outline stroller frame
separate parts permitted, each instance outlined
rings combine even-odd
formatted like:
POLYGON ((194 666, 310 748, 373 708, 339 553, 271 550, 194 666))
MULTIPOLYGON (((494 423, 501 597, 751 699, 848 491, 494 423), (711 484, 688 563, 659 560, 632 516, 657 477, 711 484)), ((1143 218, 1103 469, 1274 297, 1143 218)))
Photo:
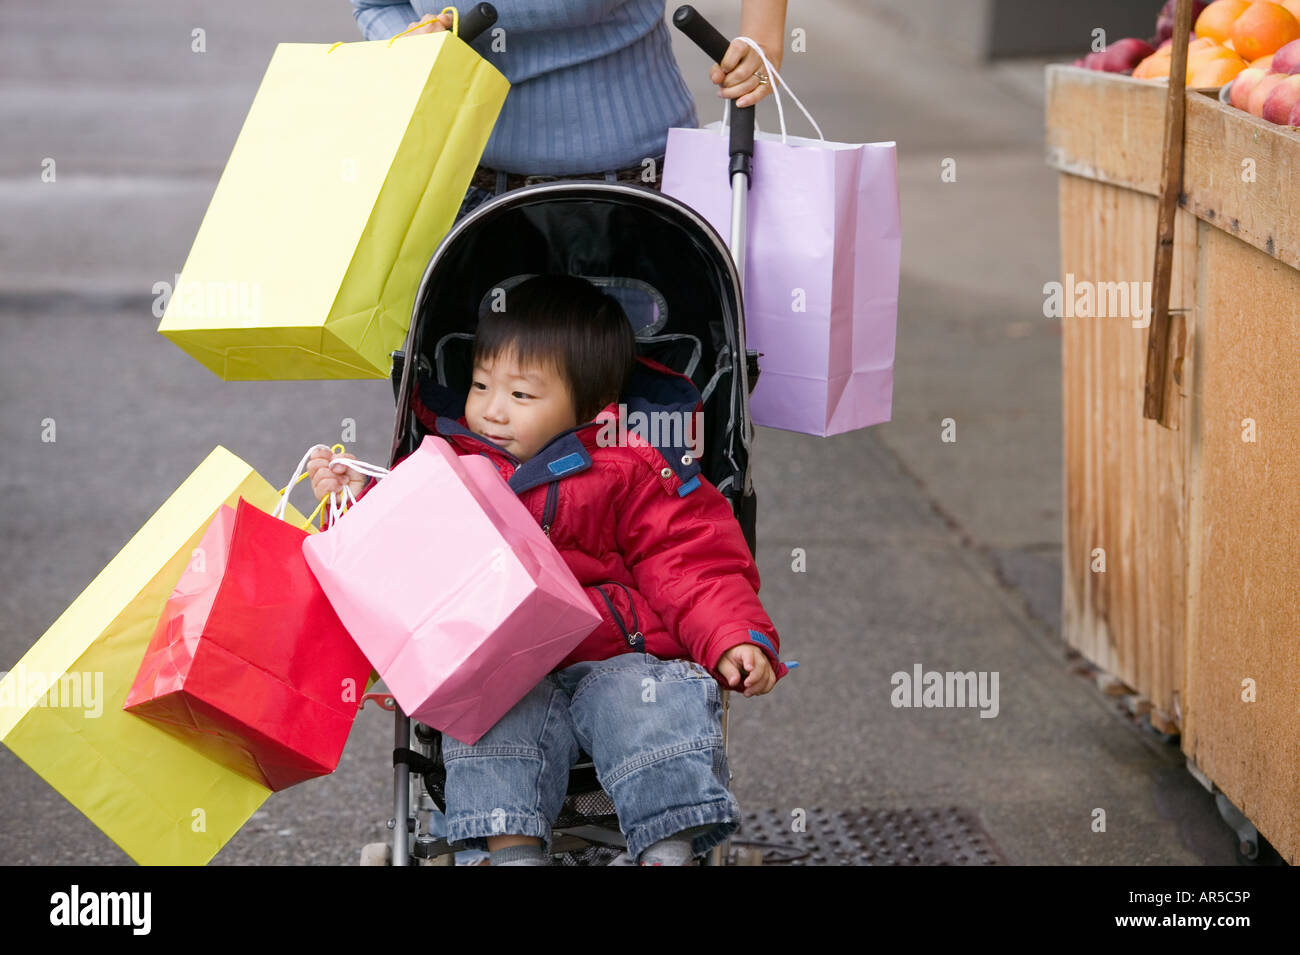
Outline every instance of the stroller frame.
MULTIPOLYGON (((719 282, 719 316, 724 342, 714 342, 714 380, 725 371, 729 384, 724 445, 705 452, 705 474, 730 501, 752 552, 756 551, 756 503, 752 485, 750 461, 754 434, 748 399, 758 376, 757 354, 746 349, 742 295, 745 259, 746 212, 753 151, 753 107, 739 109, 729 100, 726 107, 731 120, 730 163, 727 173, 732 192, 730 249, 708 222, 686 204, 648 188, 620 183, 557 181, 528 186, 495 196, 455 224, 432 255, 417 292, 404 352, 394 352, 393 378, 397 408, 391 463, 415 449, 420 433, 409 403, 428 346, 422 341, 423 315, 455 300, 432 281, 436 268, 447 258, 454 277, 461 278, 456 254, 470 232, 495 218, 516 214, 519 224, 541 227, 545 205, 556 202, 591 207, 617 200, 690 227, 697 241, 692 250, 709 258, 726 280, 719 282), (718 468, 731 472, 718 482, 718 468)), ((391 843, 373 843, 362 850, 362 864, 454 864, 454 847, 428 832, 427 817, 436 806, 433 795, 440 792, 440 733, 417 722, 413 728, 417 749, 411 749, 413 724, 389 694, 366 694, 361 703, 370 698, 394 713, 394 813, 388 824, 393 833, 391 843)), ((552 856, 575 852, 598 853, 626 848, 610 803, 601 787, 589 757, 583 752, 571 772, 562 815, 553 825, 552 856), (593 817, 579 809, 578 800, 596 795, 611 808, 593 817)), ((687 5, 674 13, 673 22, 718 63, 726 54, 727 40, 687 5)), ((591 249, 548 258, 548 267, 536 270, 582 274, 582 262, 602 260, 591 249)), ((703 864, 727 864, 730 839, 706 853, 703 864)), ((730 690, 721 689, 723 752, 727 751, 730 690)), ((472 291, 448 310, 464 314, 467 305, 480 303, 472 291)), ((756 864, 762 857, 740 853, 745 864, 756 864)))
MULTIPOLYGON (((738 478, 724 488, 753 551, 755 504, 749 473, 749 389, 757 377, 756 355, 745 349, 739 278, 732 256, 713 228, 688 205, 646 187, 616 183, 565 181, 523 187, 490 199, 455 225, 433 254, 419 288, 405 351, 394 353, 393 377, 397 411, 391 459, 394 463, 417 446, 423 432, 411 409, 411 393, 418 383, 421 356, 427 356, 432 339, 421 317, 434 307, 436 276, 442 267, 461 277, 461 261, 476 250, 456 253, 465 236, 495 217, 504 217, 506 225, 532 211, 545 223, 547 206, 558 208, 557 217, 564 217, 570 204, 580 207, 631 206, 690 228, 697 241, 697 248, 721 275, 718 292, 725 303, 717 323, 723 332, 714 348, 714 362, 702 362, 701 372, 727 380, 728 387, 714 389, 709 405, 712 417, 723 422, 722 437, 706 444, 706 459, 715 465, 707 477, 716 482, 719 468, 738 478)), ((446 841, 429 835, 427 817, 437 805, 432 796, 441 781, 440 734, 408 719, 389 694, 372 693, 365 696, 394 713, 394 795, 391 844, 368 846, 362 857, 378 864, 453 864, 455 851, 446 841)), ((607 800, 585 753, 571 771, 564 811, 554 830, 553 855, 580 851, 592 855, 624 849, 623 833, 608 824, 614 810, 590 813, 575 808, 594 795, 607 800)), ((722 741, 726 752, 730 690, 722 689, 722 741)), ((704 864, 723 864, 729 855, 727 842, 707 853, 704 864)), ((490 287, 491 283, 478 282, 462 300, 478 302, 480 286, 490 287)))

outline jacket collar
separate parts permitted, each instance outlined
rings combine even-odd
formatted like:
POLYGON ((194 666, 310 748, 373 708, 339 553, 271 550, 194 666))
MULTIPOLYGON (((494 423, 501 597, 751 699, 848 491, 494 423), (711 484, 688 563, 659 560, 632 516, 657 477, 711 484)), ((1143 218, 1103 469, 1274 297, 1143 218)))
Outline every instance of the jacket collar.
POLYGON ((664 479, 682 495, 697 487, 701 466, 693 447, 698 439, 697 413, 702 407, 698 391, 690 379, 650 359, 640 357, 621 401, 608 404, 595 419, 557 435, 530 460, 522 463, 510 453, 468 429, 463 418, 463 399, 435 382, 423 378, 418 383, 416 413, 427 425, 433 416, 434 431, 469 452, 485 454, 497 464, 508 463, 512 472, 507 483, 518 494, 535 487, 589 469, 592 450, 613 440, 645 459, 657 473, 668 467, 672 480, 664 479))
POLYGON ((467 428, 463 419, 456 420, 440 415, 436 420, 436 432, 466 450, 483 454, 495 460, 503 459, 514 468, 507 484, 519 495, 532 488, 588 469, 593 461, 581 435, 585 431, 594 431, 598 426, 596 422, 589 422, 564 432, 551 439, 535 456, 522 463, 513 455, 467 428))

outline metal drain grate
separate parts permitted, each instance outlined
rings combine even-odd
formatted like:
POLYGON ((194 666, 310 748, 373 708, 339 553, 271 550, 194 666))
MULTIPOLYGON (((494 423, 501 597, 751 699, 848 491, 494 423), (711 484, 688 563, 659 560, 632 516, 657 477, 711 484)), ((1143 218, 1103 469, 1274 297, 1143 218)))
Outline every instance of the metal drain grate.
POLYGON ((747 814, 741 830, 732 839, 732 858, 747 850, 762 850, 762 865, 1007 865, 1007 861, 973 812, 955 807, 893 810, 843 810, 807 809, 802 832, 791 830, 796 819, 790 810, 763 809, 747 814))

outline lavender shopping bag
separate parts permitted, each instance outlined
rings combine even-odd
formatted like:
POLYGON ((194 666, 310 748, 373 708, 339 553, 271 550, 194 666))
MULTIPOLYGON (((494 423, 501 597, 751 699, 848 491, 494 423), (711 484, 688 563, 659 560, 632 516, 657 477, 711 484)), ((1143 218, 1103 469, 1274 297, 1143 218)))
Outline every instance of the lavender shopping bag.
POLYGON ((522 503, 484 457, 461 458, 440 438, 429 436, 390 472, 360 464, 357 469, 384 476, 323 532, 303 539, 303 555, 342 622, 406 714, 471 746, 590 633, 601 619, 569 567, 522 503))
MULTIPOLYGON (((750 402, 754 423, 823 437, 890 421, 901 248, 901 233, 895 143, 849 144, 786 135, 779 89, 773 88, 781 113, 782 134, 756 133, 748 215, 744 300, 747 346, 761 353, 761 374, 750 402)), ((661 190, 693 207, 729 242, 731 197, 728 179, 728 138, 724 126, 714 124, 702 129, 673 128, 669 131, 661 190)), ((783 82, 765 59, 765 68, 775 84, 783 82)))

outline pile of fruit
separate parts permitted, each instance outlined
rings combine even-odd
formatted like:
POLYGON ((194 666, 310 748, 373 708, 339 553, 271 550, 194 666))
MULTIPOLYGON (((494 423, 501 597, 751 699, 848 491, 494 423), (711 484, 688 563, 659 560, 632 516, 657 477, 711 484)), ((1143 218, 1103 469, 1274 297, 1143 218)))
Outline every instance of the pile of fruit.
MULTIPOLYGON (((1193 0, 1194 31, 1189 44, 1186 83, 1188 88, 1218 88, 1232 81, 1240 74, 1255 70, 1252 76, 1257 84, 1272 71, 1281 73, 1273 58, 1300 39, 1300 0, 1193 0)), ((1076 66, 1113 72, 1129 73, 1137 79, 1167 80, 1171 71, 1173 20, 1177 0, 1167 0, 1157 19, 1157 33, 1151 43, 1137 38, 1126 38, 1075 62, 1076 66)))
POLYGON ((1278 125, 1300 126, 1300 38, 1281 47, 1262 67, 1255 64, 1239 73, 1232 83, 1228 93, 1230 104, 1278 125))

